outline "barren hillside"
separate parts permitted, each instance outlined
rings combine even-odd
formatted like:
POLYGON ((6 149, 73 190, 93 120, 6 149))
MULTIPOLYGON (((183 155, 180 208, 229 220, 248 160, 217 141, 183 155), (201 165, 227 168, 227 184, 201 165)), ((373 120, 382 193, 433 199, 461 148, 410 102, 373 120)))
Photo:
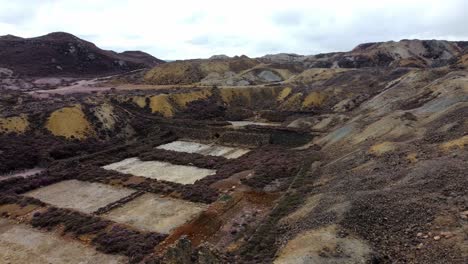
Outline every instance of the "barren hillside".
MULTIPOLYGON (((466 263, 468 259, 467 235, 468 221, 468 151, 468 73, 465 42, 403 40, 395 42, 362 44, 349 52, 308 56, 281 54, 257 58, 217 56, 204 60, 177 61, 158 65, 147 71, 126 73, 104 78, 79 78, 81 70, 70 64, 74 78, 23 77, 14 75, 24 64, 1 70, 0 123, 0 216, 0 257, 27 264, 34 255, 43 262, 76 263, 98 260, 103 263, 407 263, 466 263)), ((117 55, 148 60, 145 54, 128 52, 117 55)), ((39 74, 51 72, 29 66, 39 74)))
POLYGON ((33 38, 23 38, 10 35, 0 36, 0 67, 4 68, 8 68, 19 74, 38 77, 55 76, 96 76, 114 74, 149 67, 151 67, 164 62, 146 53, 135 51, 128 51, 120 53, 100 49, 93 44, 70 34, 61 32, 55 32, 47 35, 33 38))

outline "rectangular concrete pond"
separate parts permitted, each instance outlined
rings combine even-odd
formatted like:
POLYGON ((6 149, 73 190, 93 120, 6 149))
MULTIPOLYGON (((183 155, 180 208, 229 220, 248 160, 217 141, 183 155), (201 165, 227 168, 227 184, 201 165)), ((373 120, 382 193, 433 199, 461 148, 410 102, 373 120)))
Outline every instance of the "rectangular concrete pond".
POLYGON ((135 192, 135 191, 129 189, 116 187, 99 183, 93 183, 74 180, 67 180, 28 192, 24 195, 38 199, 57 207, 63 208, 74 209, 86 213, 92 213, 102 207, 126 197, 135 192))
POLYGON ((153 161, 142 161, 137 158, 130 158, 104 166, 103 169, 112 170, 120 172, 154 179, 174 182, 184 184, 192 184, 196 181, 205 177, 216 173, 215 170, 200 168, 193 166, 175 165, 167 162, 153 161))
POLYGON ((158 233, 168 234, 175 228, 191 220, 203 211, 206 207, 206 205, 186 201, 177 199, 167 198, 161 197, 157 195, 147 193, 103 215, 103 217, 114 221, 131 225, 142 230, 160 232, 158 233))
POLYGON ((111 264, 121 264, 128 263, 128 259, 122 256, 110 255, 98 252, 94 249, 74 240, 69 239, 65 240, 56 233, 43 232, 22 224, 17 224, 4 219, 0 219, 0 263, 23 264, 82 264, 102 263, 111 264))
POLYGON ((220 145, 214 144, 204 144, 195 142, 185 141, 175 141, 170 143, 159 146, 156 148, 161 149, 170 150, 179 152, 194 153, 203 154, 201 155, 221 156, 230 159, 234 159, 239 157, 249 152, 249 149, 241 148, 228 147, 220 145))

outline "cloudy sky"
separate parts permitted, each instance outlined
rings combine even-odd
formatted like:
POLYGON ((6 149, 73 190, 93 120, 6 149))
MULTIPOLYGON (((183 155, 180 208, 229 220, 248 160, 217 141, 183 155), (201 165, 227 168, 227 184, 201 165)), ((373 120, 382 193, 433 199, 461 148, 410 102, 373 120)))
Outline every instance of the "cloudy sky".
POLYGON ((169 59, 205 58, 215 54, 259 56, 267 54, 284 52, 302 54, 313 54, 326 52, 350 50, 359 43, 417 38, 430 39, 468 40, 468 1, 462 0, 319 0, 288 0, 284 1, 262 0, 233 0, 229 1, 217 0, 163 0, 78 0, 0 0, 0 35, 12 34, 23 37, 33 37, 56 31, 64 31, 93 42, 102 48, 119 51, 130 50, 143 50, 159 58, 169 59))

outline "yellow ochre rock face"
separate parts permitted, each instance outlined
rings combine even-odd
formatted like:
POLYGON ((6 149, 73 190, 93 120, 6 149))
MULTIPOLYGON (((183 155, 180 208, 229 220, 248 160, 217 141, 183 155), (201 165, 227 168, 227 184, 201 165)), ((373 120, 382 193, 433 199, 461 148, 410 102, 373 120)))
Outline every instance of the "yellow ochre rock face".
POLYGON ((414 163, 418 162, 418 154, 414 152, 411 153, 410 153, 406 156, 406 160, 410 162, 410 163, 414 163))
MULTIPOLYGON (((178 111, 186 109, 189 103, 199 100, 207 100, 212 94, 212 90, 208 88, 196 91, 170 94, 160 94, 149 97, 149 107, 153 113, 158 113, 166 117, 173 117, 178 111)), ((274 100, 278 97, 281 90, 276 87, 261 87, 245 88, 223 88, 219 89, 221 98, 225 103, 229 104, 235 100, 243 101, 248 106, 249 106, 258 100, 266 100, 270 99, 274 100)), ((133 97, 132 100, 135 104, 142 108, 146 106, 146 97, 133 97)))
POLYGON ((295 93, 290 96, 280 105, 280 109, 282 110, 291 111, 296 111, 300 109, 303 93, 295 93))
POLYGON ((249 101, 251 100, 251 93, 250 89, 229 88, 223 88, 219 90, 223 101, 228 104, 232 102, 236 97, 241 97, 246 100, 249 101))
MULTIPOLYGON (((178 109, 185 109, 189 103, 197 100, 201 100, 206 99, 211 95, 211 91, 207 89, 203 90, 185 93, 171 94, 161 94, 150 97, 150 102, 149 106, 153 113, 159 113, 165 117, 173 117, 178 109)), ((140 105, 141 101, 133 99, 134 102, 141 107, 143 107, 146 105, 141 104, 140 105)))
POLYGON ((74 106, 62 108, 55 111, 50 115, 46 123, 46 127, 53 135, 58 136, 62 136, 67 138, 71 138, 84 139, 95 134, 95 132, 91 125, 85 116, 80 105, 74 105, 74 106))
POLYGON ((292 88, 291 87, 287 87, 282 90, 281 91, 277 98, 277 101, 280 102, 284 101, 291 93, 292 92, 292 88))
POLYGON ((132 98, 132 101, 141 108, 144 108, 146 105, 146 97, 140 96, 136 96, 132 98))
POLYGON ((447 151, 455 149, 463 149, 467 144, 468 146, 468 136, 463 136, 463 137, 453 140, 449 141, 444 143, 440 146, 442 150, 447 151))
POLYGON ((6 118, 0 118, 0 133, 24 133, 29 127, 29 123, 27 118, 24 114, 19 116, 15 116, 6 118))
POLYGON ((170 96, 173 102, 179 107, 183 109, 186 108, 187 104, 191 102, 203 99, 207 99, 211 95, 211 91, 207 89, 204 89, 204 90, 186 93, 172 94, 170 96))
POLYGON ((325 81, 332 78, 336 76, 336 75, 349 70, 350 69, 327 69, 317 68, 313 68, 311 69, 305 70, 305 71, 295 76, 288 80, 289 82, 304 83, 309 83, 314 82, 325 81))
POLYGON ((307 95, 302 104, 303 109, 304 108, 313 107, 320 107, 325 102, 326 98, 327 98, 325 94, 320 92, 311 92, 311 93, 307 95))
POLYGON ((150 97, 150 104, 149 106, 153 114, 154 113, 159 113, 165 117, 171 117, 175 114, 175 110, 170 101, 169 95, 165 94, 160 94, 150 97))
POLYGON ((394 143, 386 141, 386 142, 379 143, 374 145, 371 148, 370 146, 369 153, 370 153, 374 155, 379 156, 388 152, 390 152, 396 149, 396 145, 394 143))
POLYGON ((203 60, 181 61, 171 62, 156 66, 145 74, 144 79, 146 83, 163 85, 184 84, 192 84, 200 82, 204 78, 211 73, 223 74, 227 72, 231 72, 238 73, 250 69, 258 64, 257 60, 246 58, 236 58, 238 59, 220 60, 203 60))
POLYGON ((220 94, 222 99, 226 104, 230 104, 235 101, 242 101, 249 106, 260 100, 267 100, 271 99, 275 100, 278 96, 281 88, 275 87, 252 87, 248 88, 242 87, 231 87, 229 88, 220 88, 220 94))
POLYGON ((188 84, 195 83, 201 80, 203 77, 200 71, 195 64, 188 62, 175 62, 159 65, 146 73, 144 79, 146 83, 163 85, 168 84, 188 84))

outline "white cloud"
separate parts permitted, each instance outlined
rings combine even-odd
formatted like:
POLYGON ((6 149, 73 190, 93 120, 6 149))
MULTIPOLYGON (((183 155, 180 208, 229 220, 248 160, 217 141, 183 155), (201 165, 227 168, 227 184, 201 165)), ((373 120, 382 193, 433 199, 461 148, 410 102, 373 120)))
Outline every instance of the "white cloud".
POLYGON ((11 34, 26 37, 33 37, 55 31, 65 31, 94 42, 100 47, 119 51, 141 49, 158 57, 168 59, 178 59, 206 57, 216 54, 260 56, 267 53, 288 52, 303 54, 311 54, 323 52, 349 50, 359 43, 374 41, 398 40, 405 38, 429 38, 468 39, 468 18, 464 13, 468 8, 466 1, 460 0, 378 0, 355 0, 302 1, 298 0, 279 1, 253 0, 223 1, 207 0, 189 1, 173 0, 169 1, 141 0, 126 1, 120 0, 44 0, 16 1, 0 0, 0 35, 11 34))

